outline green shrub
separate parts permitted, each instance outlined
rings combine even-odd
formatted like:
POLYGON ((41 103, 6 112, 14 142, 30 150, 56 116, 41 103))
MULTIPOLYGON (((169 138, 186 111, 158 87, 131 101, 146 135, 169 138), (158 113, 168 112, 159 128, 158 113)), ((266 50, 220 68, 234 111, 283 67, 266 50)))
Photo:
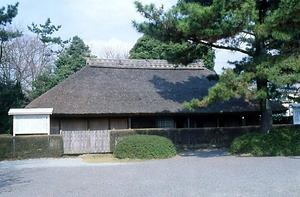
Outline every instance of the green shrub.
POLYGON ((176 155, 176 150, 174 145, 171 140, 168 139, 164 137, 153 135, 131 135, 118 142, 118 143, 115 148, 114 153, 115 157, 122 159, 128 158, 139 159, 156 159, 169 158, 175 155, 176 155))
POLYGON ((232 143, 230 149, 232 154, 251 154, 255 156, 281 156, 300 155, 300 130, 290 129, 281 129, 272 131, 268 134, 253 133, 244 135, 236 138, 232 143))

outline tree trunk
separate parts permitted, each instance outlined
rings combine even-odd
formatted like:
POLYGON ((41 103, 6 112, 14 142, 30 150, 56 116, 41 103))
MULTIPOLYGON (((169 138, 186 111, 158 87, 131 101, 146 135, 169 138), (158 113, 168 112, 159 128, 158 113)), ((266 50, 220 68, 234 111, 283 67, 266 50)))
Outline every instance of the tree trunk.
POLYGON ((260 126, 260 131, 263 133, 267 133, 272 129, 273 125, 272 111, 270 101, 267 99, 261 99, 260 102, 261 117, 260 126))

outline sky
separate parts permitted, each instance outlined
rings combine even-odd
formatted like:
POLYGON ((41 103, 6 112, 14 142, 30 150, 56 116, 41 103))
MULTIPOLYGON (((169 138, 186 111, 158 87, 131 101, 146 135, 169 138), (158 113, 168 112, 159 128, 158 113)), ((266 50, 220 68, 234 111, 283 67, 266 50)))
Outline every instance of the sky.
MULTIPOLYGON (((142 35, 136 31, 132 24, 132 20, 143 21, 143 17, 137 12, 133 4, 134 0, 49 0, 0 0, 0 7, 19 2, 18 13, 17 17, 13 21, 13 25, 24 30, 26 33, 27 29, 27 26, 33 23, 38 24, 44 24, 48 17, 50 18, 53 25, 61 25, 61 27, 55 36, 59 36, 63 39, 68 39, 77 35, 84 40, 85 44, 89 46, 93 55, 100 57, 104 50, 107 48, 129 51, 130 49, 142 35)), ((241 58, 241 54, 222 51, 217 51, 215 63, 215 71, 221 74, 222 68, 230 67, 227 63, 228 60, 233 61, 241 58)), ((167 9, 176 4, 177 0, 139 0, 144 4, 153 3, 158 6, 164 5, 164 8, 167 9)))

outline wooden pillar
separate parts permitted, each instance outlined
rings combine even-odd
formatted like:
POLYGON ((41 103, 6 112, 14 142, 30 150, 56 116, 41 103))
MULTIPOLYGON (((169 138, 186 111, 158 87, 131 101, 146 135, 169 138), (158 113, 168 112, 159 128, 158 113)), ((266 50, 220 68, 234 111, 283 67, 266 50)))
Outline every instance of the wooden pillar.
POLYGON ((131 117, 129 117, 128 120, 128 129, 131 129, 131 117))

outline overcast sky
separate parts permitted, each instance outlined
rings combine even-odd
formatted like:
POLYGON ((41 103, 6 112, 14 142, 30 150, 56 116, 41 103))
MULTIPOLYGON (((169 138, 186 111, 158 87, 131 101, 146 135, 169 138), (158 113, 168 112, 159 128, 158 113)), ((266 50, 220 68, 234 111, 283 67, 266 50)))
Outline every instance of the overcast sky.
MULTIPOLYGON (((121 48, 125 50, 129 50, 141 35, 132 27, 132 20, 142 21, 144 19, 136 11, 133 2, 135 0, 50 0, 1 0, 0 7, 5 6, 9 4, 13 4, 19 1, 18 13, 17 17, 13 20, 13 24, 26 30, 27 25, 30 25, 32 22, 36 24, 44 24, 47 18, 51 18, 52 24, 62 26, 57 35, 64 39, 70 38, 76 35, 83 39, 86 44, 91 48, 93 55, 101 56, 103 49, 108 47, 115 48, 121 48)), ((217 52, 217 56, 215 69, 219 74, 222 67, 227 67, 226 61, 233 60, 241 56, 240 55, 231 53, 217 52)), ((169 8, 177 2, 177 0, 139 0, 145 4, 153 3, 159 6, 163 4, 165 8, 169 8)))

